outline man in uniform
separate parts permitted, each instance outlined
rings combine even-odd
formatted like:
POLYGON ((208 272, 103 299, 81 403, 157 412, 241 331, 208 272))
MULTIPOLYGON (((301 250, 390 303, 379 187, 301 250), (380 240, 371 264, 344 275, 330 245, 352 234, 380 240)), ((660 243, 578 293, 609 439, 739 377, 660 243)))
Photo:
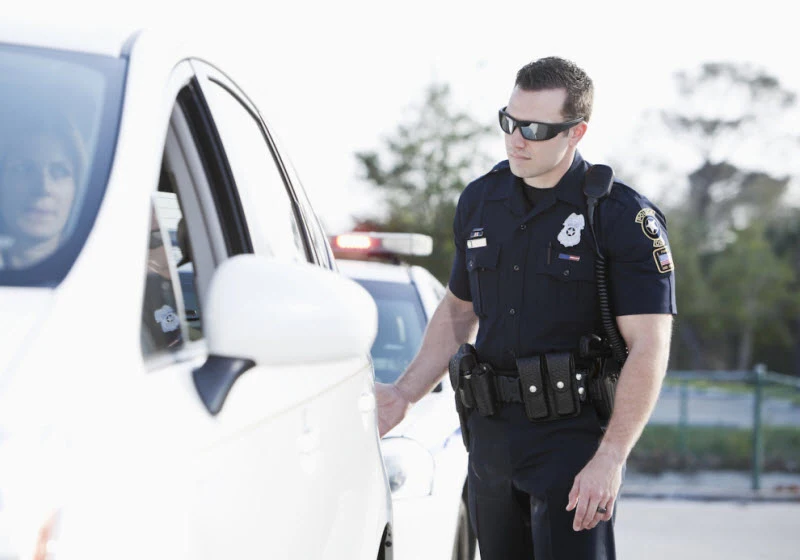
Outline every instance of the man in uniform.
MULTIPOLYGON (((613 518, 625 462, 653 410, 666 371, 673 315, 676 311, 673 267, 663 214, 642 195, 616 181, 609 195, 600 201, 594 214, 595 240, 587 218, 587 199, 582 190, 588 165, 576 150, 591 117, 593 85, 586 73, 569 61, 550 56, 530 63, 519 71, 507 106, 499 112, 508 158, 466 187, 459 200, 454 225, 455 256, 447 293, 428 325, 420 351, 396 384, 377 386, 381 436, 401 421, 409 407, 437 384, 453 354, 471 338, 477 323, 477 361, 489 365, 491 374, 515 385, 517 399, 496 397, 491 415, 471 409, 467 421, 470 451, 468 485, 470 515, 483 560, 589 560, 614 558, 613 518), (581 364, 580 339, 588 334, 604 335, 594 268, 596 246, 607 262, 610 309, 628 352, 617 384, 615 404, 610 420, 600 419, 583 386, 568 394, 580 396, 580 405, 562 418, 551 410, 544 421, 533 420, 523 397, 540 394, 544 387, 520 381, 520 372, 551 357, 567 357, 571 367, 581 364)), ((563 389, 564 383, 553 381, 557 368, 552 368, 549 382, 563 389)), ((549 406, 556 402, 551 385, 549 406)))

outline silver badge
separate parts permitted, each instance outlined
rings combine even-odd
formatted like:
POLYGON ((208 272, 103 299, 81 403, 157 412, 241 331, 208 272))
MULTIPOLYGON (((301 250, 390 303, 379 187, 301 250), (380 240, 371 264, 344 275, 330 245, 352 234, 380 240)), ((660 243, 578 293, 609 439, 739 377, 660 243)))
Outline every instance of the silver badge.
POLYGON ((557 238, 562 245, 566 247, 572 247, 580 243, 580 232, 585 228, 585 220, 583 215, 573 213, 564 221, 562 229, 557 238))

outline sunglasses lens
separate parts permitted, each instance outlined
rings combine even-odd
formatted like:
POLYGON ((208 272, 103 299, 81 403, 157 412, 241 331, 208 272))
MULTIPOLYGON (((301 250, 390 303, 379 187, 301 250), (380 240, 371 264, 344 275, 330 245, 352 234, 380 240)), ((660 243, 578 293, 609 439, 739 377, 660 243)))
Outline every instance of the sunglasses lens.
POLYGON ((506 115, 501 111, 499 117, 500 125, 502 130, 507 134, 512 134, 515 126, 514 120, 506 115))
POLYGON ((553 137, 555 135, 550 133, 552 128, 547 125, 539 123, 532 123, 527 126, 519 128, 523 137, 528 140, 537 141, 546 140, 553 137))

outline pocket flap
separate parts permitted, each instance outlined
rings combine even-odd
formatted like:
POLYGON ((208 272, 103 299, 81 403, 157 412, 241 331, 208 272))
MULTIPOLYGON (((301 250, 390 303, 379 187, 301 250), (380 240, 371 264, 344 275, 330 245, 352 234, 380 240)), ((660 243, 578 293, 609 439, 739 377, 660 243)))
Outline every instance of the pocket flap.
POLYGON ((488 245, 484 247, 468 249, 466 251, 467 270, 471 272, 478 269, 496 270, 499 258, 500 245, 488 245))

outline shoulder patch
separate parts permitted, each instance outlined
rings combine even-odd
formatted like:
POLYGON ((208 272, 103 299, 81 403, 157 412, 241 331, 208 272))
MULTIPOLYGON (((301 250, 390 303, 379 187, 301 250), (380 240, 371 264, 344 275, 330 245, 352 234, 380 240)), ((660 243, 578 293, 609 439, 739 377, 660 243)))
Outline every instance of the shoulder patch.
POLYGON ((663 241, 661 238, 661 227, 655 216, 656 212, 651 208, 645 208, 639 211, 635 219, 635 222, 640 224, 643 232, 645 236, 654 241, 654 247, 659 247, 664 245, 663 241))
POLYGON ((666 273, 674 270, 674 264, 671 253, 668 247, 661 246, 653 251, 653 255, 656 266, 661 273, 666 273))

